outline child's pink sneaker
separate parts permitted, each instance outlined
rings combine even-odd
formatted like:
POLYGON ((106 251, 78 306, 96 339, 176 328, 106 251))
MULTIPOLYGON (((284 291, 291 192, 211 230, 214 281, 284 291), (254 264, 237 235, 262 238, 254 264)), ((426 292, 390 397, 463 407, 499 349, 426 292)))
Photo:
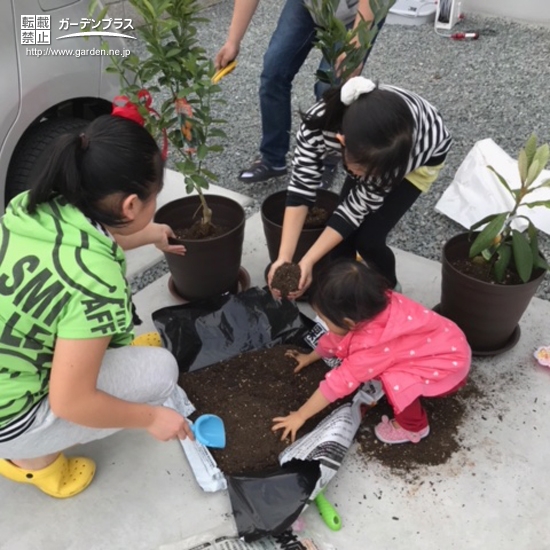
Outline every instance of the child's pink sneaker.
POLYGON ((395 426, 393 420, 391 420, 386 416, 382 416, 382 422, 377 425, 374 429, 376 437, 381 441, 388 444, 397 444, 410 442, 417 443, 428 435, 430 431, 429 425, 420 431, 418 432, 412 432, 395 426))

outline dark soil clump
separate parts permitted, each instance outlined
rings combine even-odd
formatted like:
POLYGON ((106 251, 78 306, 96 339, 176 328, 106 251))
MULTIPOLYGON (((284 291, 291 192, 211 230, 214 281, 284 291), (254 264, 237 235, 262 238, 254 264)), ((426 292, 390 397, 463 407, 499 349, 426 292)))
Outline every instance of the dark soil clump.
MULTIPOLYGON (((218 414, 225 423, 227 446, 221 450, 210 450, 219 467, 225 474, 234 475, 264 473, 278 468, 278 456, 291 441, 281 441, 281 432, 271 432, 273 417, 285 416, 299 408, 317 388, 327 371, 327 365, 322 361, 317 361, 296 374, 292 373, 297 363, 293 358, 285 356, 286 349, 296 349, 296 346, 280 345, 272 348, 241 354, 231 359, 194 372, 180 374, 179 383, 197 409, 192 418, 205 413, 218 414)), ((298 438, 313 430, 322 419, 344 401, 338 401, 308 421, 298 433, 298 438)))
POLYGON ((308 229, 324 227, 328 221, 329 215, 328 211, 323 208, 313 206, 309 210, 304 223, 304 228, 308 228, 308 229))
POLYGON ((450 262, 458 271, 471 277, 487 283, 495 284, 512 285, 523 284, 521 279, 517 273, 508 269, 505 274, 504 279, 501 283, 497 282, 491 274, 491 265, 483 260, 482 262, 477 262, 467 258, 456 259, 450 262))
POLYGON ((229 232, 229 228, 212 224, 202 224, 199 220, 191 226, 186 228, 176 228, 174 231, 177 239, 204 240, 221 236, 229 232))
POLYGON ((360 445, 360 454, 369 461, 374 459, 393 470, 407 474, 411 474, 421 466, 430 466, 443 464, 449 460, 452 455, 462 447, 458 437, 458 428, 461 426, 468 402, 473 399, 478 399, 483 395, 471 379, 459 392, 448 397, 423 399, 423 404, 427 412, 430 425, 430 434, 416 445, 411 443, 391 445, 380 442, 374 434, 374 426, 380 422, 383 414, 393 419, 393 410, 385 399, 366 413, 358 432, 357 438, 360 445))
POLYGON ((300 268, 297 264, 291 263, 285 263, 278 267, 274 274, 271 284, 271 287, 280 291, 282 297, 286 298, 289 293, 297 291, 298 289, 301 272, 300 268))

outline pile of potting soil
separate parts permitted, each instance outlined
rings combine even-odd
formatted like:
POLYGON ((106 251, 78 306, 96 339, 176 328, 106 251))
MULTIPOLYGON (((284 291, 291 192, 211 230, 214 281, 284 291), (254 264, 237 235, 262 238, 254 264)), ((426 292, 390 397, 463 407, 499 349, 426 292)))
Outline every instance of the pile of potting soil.
MULTIPOLYGON (((226 448, 219 450, 210 450, 221 471, 229 475, 264 473, 278 468, 278 456, 289 444, 290 440, 281 441, 282 431, 272 432, 273 417, 284 416, 298 409, 312 395, 327 372, 327 365, 322 361, 317 361, 295 374, 296 360, 285 356, 286 349, 296 349, 296 346, 281 345, 267 349, 240 354, 233 358, 194 372, 180 374, 179 383, 197 409, 191 419, 204 413, 216 414, 223 419, 226 431, 226 448)), ((307 422, 298 433, 298 438, 313 430, 318 422, 343 403, 340 401, 332 404, 307 422)))
POLYGON ((391 445, 380 442, 374 434, 374 428, 380 421, 383 414, 393 419, 393 410, 384 398, 377 405, 366 413, 358 432, 357 439, 360 445, 359 454, 368 462, 375 459, 395 472, 400 472, 406 475, 412 475, 419 467, 443 464, 449 460, 453 454, 462 447, 458 434, 459 428, 462 424, 469 403, 483 398, 483 394, 478 388, 474 381, 470 379, 465 387, 455 394, 446 397, 423 399, 423 405, 427 412, 430 425, 430 435, 417 444, 401 444, 391 445))

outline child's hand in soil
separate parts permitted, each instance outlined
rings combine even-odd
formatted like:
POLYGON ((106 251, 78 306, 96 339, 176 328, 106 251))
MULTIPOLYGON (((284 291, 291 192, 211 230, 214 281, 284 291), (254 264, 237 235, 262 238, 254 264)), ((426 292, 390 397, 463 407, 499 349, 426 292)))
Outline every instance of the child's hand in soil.
POLYGON ((281 438, 281 442, 287 439, 290 434, 291 443, 295 441, 297 431, 302 427, 306 420, 298 410, 290 413, 287 417, 275 417, 272 421, 276 424, 272 427, 272 431, 277 431, 283 428, 283 433, 281 438))
POLYGON ((153 412, 151 422, 146 430, 156 439, 163 441, 171 440, 176 438, 182 440, 189 436, 194 441, 194 436, 190 427, 185 418, 176 411, 167 407, 157 406, 152 408, 153 412))
POLYGON ((298 373, 304 368, 312 363, 320 357, 314 352, 308 354, 302 353, 296 350, 288 350, 285 352, 285 356, 290 357, 296 360, 297 364, 294 370, 294 373, 298 373))

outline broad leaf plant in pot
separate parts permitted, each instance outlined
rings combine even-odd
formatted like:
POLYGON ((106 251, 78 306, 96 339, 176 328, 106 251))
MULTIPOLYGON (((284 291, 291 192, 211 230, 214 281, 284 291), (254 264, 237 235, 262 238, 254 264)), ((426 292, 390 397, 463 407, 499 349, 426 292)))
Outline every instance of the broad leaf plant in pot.
POLYGON ((533 134, 519 152, 518 165, 520 186, 511 184, 492 166, 488 166, 511 198, 510 207, 507 211, 492 214, 474 224, 469 231, 451 238, 444 246, 442 264, 442 285, 441 302, 438 308, 441 314, 456 322, 464 332, 475 355, 493 355, 508 350, 516 344, 520 336, 519 321, 550 267, 539 249, 538 230, 527 214, 534 208, 550 208, 550 200, 540 200, 540 190, 550 187, 550 179, 537 181, 549 158, 549 144, 537 145, 537 138, 533 134))
MULTIPOLYGON (((382 23, 395 0, 370 0, 370 6, 374 16, 373 22, 362 20, 353 28, 347 28, 343 22, 336 17, 339 0, 310 0, 305 3, 317 24, 316 31, 315 47, 321 51, 330 68, 317 70, 316 79, 334 88, 352 76, 363 62, 372 45, 382 23)), ((298 263, 301 258, 315 242, 324 229, 328 219, 339 203, 338 193, 324 189, 318 189, 315 206, 311 209, 298 241, 292 263, 298 263)), ((261 215, 271 263, 277 260, 282 232, 282 226, 286 201, 286 190, 273 193, 264 200, 261 207, 261 215)), ((316 271, 322 267, 323 262, 316 264, 316 271)), ((299 272, 293 275, 297 285, 299 272)))
POLYGON ((159 209, 155 216, 155 222, 170 224, 179 242, 185 245, 186 252, 184 256, 169 253, 165 254, 171 276, 171 286, 179 296, 188 300, 201 299, 237 289, 240 276, 245 214, 241 205, 232 199, 206 193, 211 182, 217 181, 217 176, 205 167, 209 154, 223 151, 219 141, 226 136, 220 126, 223 121, 215 118, 213 104, 220 101, 217 96, 221 87, 213 81, 214 65, 198 42, 198 25, 206 20, 200 15, 201 7, 197 0, 130 0, 131 5, 144 22, 136 30, 140 44, 145 46, 146 51, 142 56, 132 52, 128 57, 111 57, 111 65, 106 71, 118 73, 121 79, 121 99, 135 106, 153 135, 170 147, 170 162, 183 177, 188 196, 170 202, 159 209))

